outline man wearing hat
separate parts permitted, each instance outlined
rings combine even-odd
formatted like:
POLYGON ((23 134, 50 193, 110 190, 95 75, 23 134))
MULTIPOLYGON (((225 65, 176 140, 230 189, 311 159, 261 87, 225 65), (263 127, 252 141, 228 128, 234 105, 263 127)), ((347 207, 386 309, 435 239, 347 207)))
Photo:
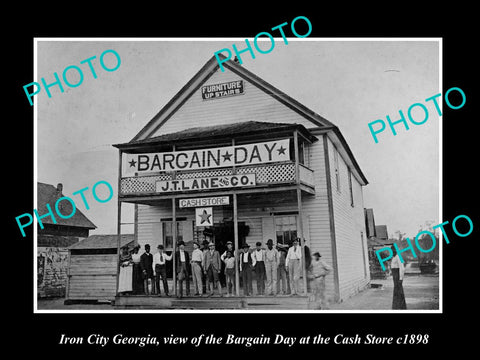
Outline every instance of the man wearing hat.
POLYGON ((194 249, 192 253, 191 265, 193 282, 194 289, 195 293, 194 296, 201 296, 203 293, 203 286, 202 273, 203 273, 202 269, 203 255, 202 251, 199 248, 198 242, 193 242, 194 249))
MULTIPOLYGON (((222 271, 224 272, 225 276, 225 283, 227 290, 227 294, 228 292, 228 286, 227 275, 226 266, 227 262, 226 261, 227 255, 229 252, 232 253, 232 257, 236 257, 234 255, 233 244, 230 240, 226 242, 226 244, 227 248, 220 257, 222 262, 222 271)), ((229 262, 233 264, 233 272, 235 272, 235 261, 230 260, 229 262)), ((233 279, 233 289, 235 289, 235 275, 231 280, 233 279)), ((231 269, 230 272, 232 271, 231 269)))
POLYGON ((203 240, 201 248, 202 252, 202 274, 203 290, 203 294, 205 294, 210 290, 208 280, 205 272, 203 268, 203 259, 206 253, 209 249, 208 250, 209 241, 205 239, 206 240, 203 240))
POLYGON ((142 272, 142 277, 144 281, 144 290, 146 295, 150 295, 150 292, 154 292, 154 289, 151 289, 154 287, 153 272, 152 264, 153 262, 153 257, 150 251, 150 245, 146 243, 144 247, 145 251, 140 258, 140 265, 142 272), (149 286, 150 283, 150 288, 149 286))
POLYGON ((263 296, 265 293, 265 279, 266 275, 265 264, 265 252, 262 246, 262 242, 256 242, 256 248, 251 255, 255 262, 254 269, 256 277, 257 289, 257 295, 263 296))
POLYGON ((279 262, 278 260, 277 277, 277 294, 282 293, 283 295, 290 294, 290 287, 288 275, 288 269, 285 265, 286 263, 286 257, 289 246, 278 243, 277 246, 278 252, 278 256, 279 262), (282 289, 280 291, 280 284, 282 285, 282 289))
POLYGON ((224 261, 225 261, 226 256, 228 251, 232 252, 233 254, 233 245, 232 241, 227 241, 226 245, 227 247, 227 248, 221 256, 221 260, 224 261))
POLYGON ((176 252, 176 256, 175 261, 178 284, 178 297, 181 298, 183 297, 183 283, 185 280, 186 286, 186 297, 190 296, 189 270, 189 266, 190 262, 188 252, 185 251, 184 246, 184 241, 180 240, 178 243, 179 250, 176 252))
POLYGON ((331 273, 332 267, 322 260, 319 252, 315 252, 313 255, 313 259, 310 266, 308 270, 308 276, 307 276, 310 281, 310 286, 314 295, 314 300, 317 306, 321 309, 327 306, 325 298, 325 276, 331 273))
POLYGON ((279 254, 277 250, 273 246, 273 240, 268 238, 267 243, 267 248, 265 251, 265 257, 266 283, 266 294, 269 295, 276 296, 277 285, 277 271, 279 260, 279 254))
POLYGON ((299 283, 301 268, 302 253, 298 238, 293 239, 293 245, 289 249, 286 258, 285 266, 288 268, 291 291, 292 295, 297 295, 299 291, 299 283))
POLYGON ((252 283, 252 269, 255 264, 255 259, 251 255, 249 251, 249 243, 244 243, 242 247, 243 251, 240 255, 240 259, 239 260, 240 264, 239 268, 242 275, 243 288, 244 296, 249 296, 253 294, 252 283))
POLYGON ((216 283, 218 288, 219 295, 223 297, 221 284, 219 278, 219 274, 221 271, 221 261, 219 252, 215 250, 215 245, 212 241, 209 244, 209 249, 205 252, 203 260, 203 269, 207 276, 208 280, 210 284, 210 291, 209 296, 212 296, 213 294, 214 283, 216 283))
POLYGON ((169 254, 164 253, 164 247, 161 243, 157 247, 158 251, 153 255, 153 262, 152 266, 154 271, 155 277, 155 286, 157 295, 161 295, 160 286, 160 280, 162 280, 164 290, 166 297, 170 296, 168 286, 167 280, 166 265, 166 261, 170 261, 172 259, 172 255, 167 255, 169 254))

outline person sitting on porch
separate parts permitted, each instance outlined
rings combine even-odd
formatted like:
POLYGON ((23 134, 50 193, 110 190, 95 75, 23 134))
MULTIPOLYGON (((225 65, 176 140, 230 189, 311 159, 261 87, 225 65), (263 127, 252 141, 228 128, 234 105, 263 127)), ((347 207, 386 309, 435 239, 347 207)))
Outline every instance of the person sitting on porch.
POLYGON ((181 239, 178 243, 179 250, 176 253, 176 263, 178 286, 178 297, 181 298, 183 297, 183 281, 185 281, 186 287, 186 297, 190 296, 189 267, 190 261, 188 252, 185 251, 184 247, 185 243, 181 239))
POLYGON ((249 251, 249 244, 245 243, 242 247, 243 251, 240 255, 240 264, 239 268, 242 275, 243 288, 244 296, 250 296, 253 294, 252 283, 252 269, 255 264, 255 259, 251 255, 249 251))
POLYGON ((164 247, 161 243, 157 246, 158 252, 153 255, 153 261, 152 266, 154 271, 155 279, 155 287, 157 295, 161 295, 160 286, 160 279, 162 280, 164 291, 166 296, 169 297, 169 292, 167 278, 166 265, 166 261, 170 261, 172 259, 172 255, 167 255, 169 254, 164 253, 164 247))
POLYGON ((226 251, 226 256, 223 260, 225 264, 226 288, 227 286, 227 297, 233 295, 233 289, 235 289, 235 259, 233 256, 233 252, 231 251, 226 251))
POLYGON ((213 296, 214 283, 216 283, 219 291, 219 296, 223 296, 221 284, 218 276, 221 270, 221 263, 220 256, 219 252, 215 250, 215 245, 212 241, 209 244, 209 250, 204 254, 203 263, 203 268, 208 278, 210 285, 210 291, 209 296, 213 296))
POLYGON ((202 268, 203 254, 199 247, 198 242, 193 242, 194 249, 192 253, 191 265, 193 282, 194 289, 195 293, 194 296, 200 296, 205 292, 203 291, 202 268))
POLYGON ((263 296, 265 293, 265 278, 266 274, 265 265, 265 252, 262 248, 262 243, 257 241, 256 246, 256 250, 251 254, 255 261, 254 269, 256 277, 257 289, 257 295, 263 296))
POLYGON ((293 245, 289 248, 285 261, 285 265, 288 269, 290 282, 291 290, 292 295, 294 296, 298 295, 299 289, 299 282, 301 269, 301 265, 302 253, 301 248, 299 245, 299 239, 295 238, 293 241, 293 245))
POLYGON ((153 292, 155 292, 154 288, 153 273, 152 265, 153 261, 153 257, 150 251, 150 245, 146 243, 144 247, 146 251, 141 255, 140 260, 140 264, 142 272, 142 276, 144 281, 144 289, 146 296, 153 292))
POLYGON ((122 253, 120 256, 120 262, 119 283, 118 292, 125 294, 132 292, 132 288, 133 266, 132 257, 128 250, 128 246, 124 246, 122 249, 122 253))

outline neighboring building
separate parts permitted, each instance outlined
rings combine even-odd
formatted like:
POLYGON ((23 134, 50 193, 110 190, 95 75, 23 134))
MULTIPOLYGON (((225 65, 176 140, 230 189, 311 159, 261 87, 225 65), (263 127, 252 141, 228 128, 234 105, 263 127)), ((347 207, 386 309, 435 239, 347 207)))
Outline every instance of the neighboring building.
MULTIPOLYGON (((110 301, 114 300, 116 292, 116 285, 118 260, 117 251, 117 235, 93 235, 72 245, 68 249, 69 254, 68 277, 65 305, 75 301, 94 300, 99 301, 103 300, 110 301)), ((120 240, 120 247, 133 247, 134 239, 133 234, 123 234, 120 240)))
MULTIPOLYGON (((368 243, 369 266, 370 270, 370 274, 372 279, 385 279, 388 273, 382 269, 377 256, 376 251, 383 248, 391 246, 394 242, 388 239, 387 225, 375 225, 374 214, 373 209, 365 209, 365 219, 367 231, 368 243)), ((381 255, 386 256, 386 253, 381 255)))
POLYGON ((116 145, 121 155, 119 201, 135 204, 135 241, 142 246, 148 242, 154 250, 160 242, 171 252, 176 248, 174 239, 186 241, 212 239, 221 250, 227 240, 232 240, 238 248, 245 241, 253 247, 258 240, 265 244, 270 237, 276 243, 288 244, 297 236, 304 239, 312 252, 319 251, 325 260, 334 267, 333 275, 327 276, 327 297, 336 301, 346 299, 366 286, 370 280, 362 187, 368 183, 338 127, 250 72, 234 61, 224 62, 225 72, 220 71, 216 60, 213 56, 188 83, 172 99, 130 142, 116 145), (204 203, 194 199, 213 198, 204 203))
MULTIPOLYGON (((75 213, 71 218, 65 219, 56 216, 56 225, 50 217, 41 218, 44 228, 42 229, 37 224, 37 297, 64 297, 67 277, 68 252, 67 247, 89 236, 89 231, 97 227, 77 208, 75 213)), ((58 184, 56 188, 54 185, 37 182, 37 210, 41 216, 48 211, 46 205, 49 204, 53 211, 57 199, 63 196, 62 192, 63 188, 62 184, 58 184)), ((67 201, 63 201, 58 204, 60 209, 63 214, 70 214, 72 211, 72 205, 67 201)))

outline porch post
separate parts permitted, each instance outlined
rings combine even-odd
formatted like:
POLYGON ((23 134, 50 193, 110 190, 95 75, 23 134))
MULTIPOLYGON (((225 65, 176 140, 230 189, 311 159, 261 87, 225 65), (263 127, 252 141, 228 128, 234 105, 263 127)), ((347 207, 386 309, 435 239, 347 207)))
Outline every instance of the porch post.
POLYGON ((302 195, 300 187, 299 159, 299 151, 298 130, 294 130, 294 145, 295 165, 295 169, 297 188, 296 190, 297 194, 297 204, 298 214, 297 221, 298 237, 300 238, 300 242, 302 255, 302 262, 301 260, 302 268, 303 286, 304 290, 304 294, 307 295, 307 281, 306 270, 305 247, 305 240, 303 234, 303 222, 302 199, 302 195))
POLYGON ((234 234, 234 238, 235 256, 234 254, 235 262, 235 286, 236 296, 240 296, 239 273, 239 265, 238 261, 239 257, 239 247, 238 224, 237 195, 234 191, 233 196, 233 208, 234 234))
MULTIPOLYGON (((173 281, 173 292, 177 297, 176 269, 176 254, 177 232, 176 209, 176 203, 175 196, 173 196, 172 199, 172 233, 173 251, 172 255, 173 271, 172 277, 173 281)), ((173 172, 172 177, 173 180, 177 179, 176 178, 176 172, 173 172)), ((176 150, 175 144, 173 144, 172 147, 172 151, 176 150)))
POLYGON ((176 272, 176 252, 177 234, 177 230, 176 211, 176 207, 175 198, 172 198, 172 227, 173 249, 173 258, 172 256, 173 264, 173 293, 177 296, 176 272))
POLYGON ((117 197, 117 265, 116 288, 116 295, 118 295, 119 283, 120 261, 120 257, 121 235, 121 205, 122 203, 120 199, 121 184, 122 170, 122 152, 123 151, 119 150, 118 171, 117 197))

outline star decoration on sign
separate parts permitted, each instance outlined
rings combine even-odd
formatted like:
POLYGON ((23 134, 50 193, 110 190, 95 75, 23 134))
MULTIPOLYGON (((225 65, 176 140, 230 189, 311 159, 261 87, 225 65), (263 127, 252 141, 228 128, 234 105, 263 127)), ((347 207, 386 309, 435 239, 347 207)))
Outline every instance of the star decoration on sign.
POLYGON ((231 161, 231 158, 233 154, 229 154, 228 150, 224 155, 221 156, 224 158, 224 161, 231 161))
POLYGON ((286 147, 285 149, 282 145, 279 149, 277 149, 279 155, 285 155, 286 147))
POLYGON ((210 218, 212 215, 207 213, 207 211, 205 210, 203 210, 203 214, 201 214, 199 215, 201 219, 201 222, 199 223, 203 224, 204 222, 209 223, 210 223, 210 218))
POLYGON ((135 167, 136 166, 136 162, 133 158, 130 162, 129 160, 130 167, 135 167))

